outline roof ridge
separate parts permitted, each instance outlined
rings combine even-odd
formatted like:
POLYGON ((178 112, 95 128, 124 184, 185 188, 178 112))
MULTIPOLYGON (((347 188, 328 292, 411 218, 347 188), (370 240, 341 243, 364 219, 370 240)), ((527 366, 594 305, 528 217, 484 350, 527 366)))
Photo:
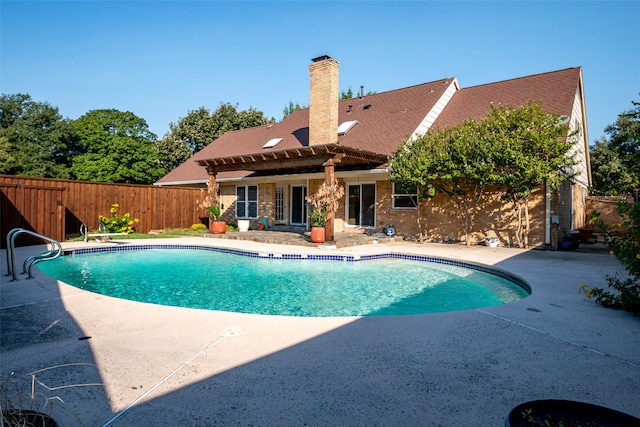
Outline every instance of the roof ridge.
POLYGON ((571 70, 582 69, 581 65, 576 67, 570 67, 562 69, 544 72, 511 78, 492 82, 484 83, 472 86, 466 87, 461 87, 461 89, 468 89, 497 84, 524 79, 551 74, 558 73, 571 70))
POLYGON ((453 76, 439 79, 429 82, 420 83, 395 89, 391 89, 386 91, 373 93, 372 94, 366 95, 362 98, 358 96, 354 96, 353 98, 338 100, 341 102, 350 101, 356 99, 363 99, 368 97, 372 97, 380 95, 387 94, 394 92, 402 91, 422 86, 440 83, 450 83, 458 77, 453 76))

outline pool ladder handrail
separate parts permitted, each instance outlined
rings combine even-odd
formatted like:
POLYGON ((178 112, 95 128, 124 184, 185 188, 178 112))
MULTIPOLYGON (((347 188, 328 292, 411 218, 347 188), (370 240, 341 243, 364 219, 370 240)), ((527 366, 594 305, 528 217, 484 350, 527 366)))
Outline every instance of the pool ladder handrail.
POLYGON ((28 274, 28 278, 33 278, 32 268, 37 262, 58 258, 62 253, 62 245, 56 240, 48 237, 23 228, 14 228, 6 235, 7 251, 7 265, 8 271, 7 276, 12 276, 12 281, 17 280, 17 273, 15 263, 15 239, 20 234, 28 234, 42 239, 51 244, 51 248, 47 251, 29 257, 24 261, 22 274, 28 274))

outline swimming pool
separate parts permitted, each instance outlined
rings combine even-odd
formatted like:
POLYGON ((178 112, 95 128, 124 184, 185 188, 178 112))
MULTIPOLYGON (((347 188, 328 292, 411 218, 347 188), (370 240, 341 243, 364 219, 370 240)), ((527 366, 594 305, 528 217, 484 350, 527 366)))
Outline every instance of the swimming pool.
POLYGON ((135 301, 192 308, 260 314, 314 317, 403 315, 463 310, 503 304, 522 299, 530 294, 530 289, 524 281, 505 272, 484 266, 429 257, 395 254, 360 256, 282 254, 249 252, 210 247, 171 245, 141 245, 133 246, 75 250, 72 254, 38 264, 41 271, 63 282, 92 292, 135 301))

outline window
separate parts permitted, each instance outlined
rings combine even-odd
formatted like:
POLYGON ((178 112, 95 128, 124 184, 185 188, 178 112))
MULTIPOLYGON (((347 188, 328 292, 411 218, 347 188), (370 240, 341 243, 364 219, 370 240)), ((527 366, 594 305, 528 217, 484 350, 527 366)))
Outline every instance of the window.
POLYGON ((247 186, 236 186, 236 218, 258 218, 258 187, 255 185, 249 185, 247 186))
POLYGON ((359 122, 356 120, 352 120, 354 121, 349 121, 341 123, 338 128, 338 135, 344 135, 359 122))
POLYGON ((262 148, 264 149, 267 148, 271 148, 275 146, 284 139, 282 138, 274 138, 272 139, 271 139, 264 144, 262 148))
POLYGON ((417 209, 418 204, 418 200, 417 187, 415 184, 399 184, 393 183, 393 209, 417 209))

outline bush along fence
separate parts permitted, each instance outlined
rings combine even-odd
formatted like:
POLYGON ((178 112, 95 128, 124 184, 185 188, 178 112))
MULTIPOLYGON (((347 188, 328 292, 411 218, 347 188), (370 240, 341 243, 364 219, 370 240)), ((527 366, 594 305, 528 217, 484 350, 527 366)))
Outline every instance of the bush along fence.
MULTIPOLYGON (((90 229, 97 230, 99 226, 99 217, 109 213, 114 204, 118 204, 122 212, 128 212, 132 218, 140 219, 135 224, 135 231, 145 234, 151 230, 169 228, 185 228, 197 223, 206 222, 207 214, 202 204, 206 196, 206 189, 165 187, 123 184, 118 184, 0 175, 0 205, 1 209, 0 228, 1 245, 4 249, 7 234, 11 229, 21 227, 58 240, 64 240, 66 236, 79 234, 80 226, 85 223, 90 229)), ((41 241, 21 237, 16 243, 20 245, 42 243, 41 241)))
POLYGON ((610 275, 605 276, 609 288, 590 288, 587 292, 585 284, 580 286, 588 298, 595 298, 595 301, 607 307, 629 311, 635 315, 640 317, 640 203, 628 203, 623 200, 617 202, 617 212, 622 220, 615 224, 606 224, 602 218, 602 214, 596 211, 592 213, 590 221, 603 236, 605 243, 610 247, 610 254, 616 257, 625 268, 627 272, 627 277, 614 276, 610 275))

